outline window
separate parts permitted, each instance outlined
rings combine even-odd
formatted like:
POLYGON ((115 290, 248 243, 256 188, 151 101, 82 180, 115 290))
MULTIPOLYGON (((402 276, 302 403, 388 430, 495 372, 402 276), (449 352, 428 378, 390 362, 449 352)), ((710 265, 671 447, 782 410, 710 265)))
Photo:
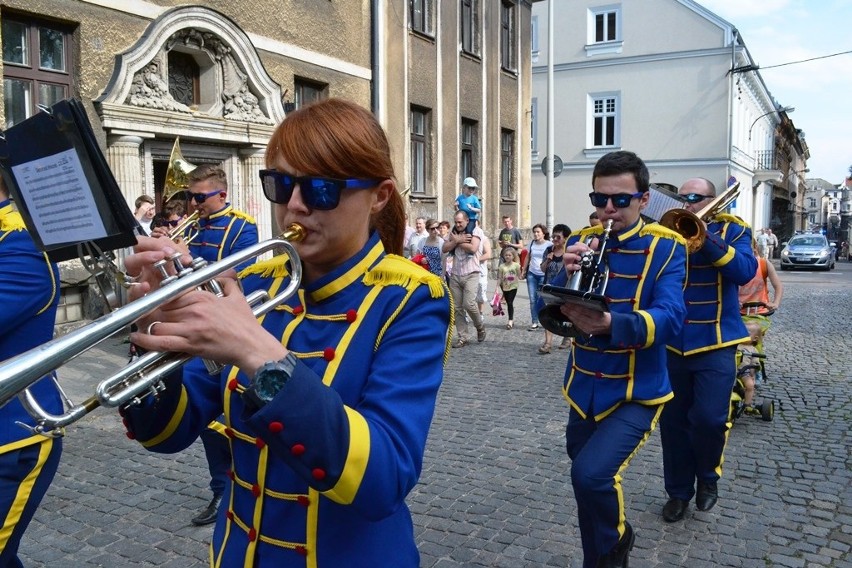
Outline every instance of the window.
POLYGON ((503 69, 512 71, 516 70, 515 56, 516 42, 515 7, 514 3, 507 0, 503 0, 501 7, 501 64, 503 69))
POLYGON ((478 154, 477 147, 478 138, 477 133, 477 122, 463 118, 461 124, 460 149, 461 147, 460 160, 460 177, 463 179, 467 177, 477 177, 477 173, 475 165, 475 158, 478 154))
POLYGON ((176 51, 170 51, 168 55, 168 76, 169 92, 175 100, 189 107, 196 106, 200 103, 200 67, 192 55, 176 51))
POLYGON ((501 199, 514 199, 513 183, 514 161, 514 143, 515 135, 513 131, 505 129, 501 129, 501 175, 500 179, 501 199))
POLYGON ((588 26, 586 52, 588 56, 610 53, 621 53, 623 45, 622 36, 622 14, 620 5, 609 5, 592 8, 588 12, 588 26))
POLYGON ((594 39, 593 43, 599 43, 617 40, 617 11, 604 11, 594 14, 594 39))
POLYGON ((297 109, 309 103, 325 99, 327 96, 327 85, 325 84, 296 77, 294 83, 294 90, 295 88, 294 101, 297 109))
POLYGON ((479 28, 478 24, 479 18, 479 0, 461 0, 461 47, 463 52, 475 55, 479 54, 479 28))
POLYGON ((531 42, 532 62, 535 63, 538 61, 539 53, 540 49, 539 44, 539 37, 538 16, 532 16, 531 21, 531 42))
POLYGON ((37 105, 50 106, 70 96, 71 82, 70 30, 45 22, 17 20, 4 15, 2 22, 2 44, 4 67, 4 101, 6 128, 24 120, 36 112, 37 105))
POLYGON ((592 97, 592 126, 591 147, 610 147, 617 146, 618 98, 612 95, 592 97))
POLYGON ((409 0, 410 6, 410 13, 411 29, 429 35, 433 35, 432 24, 433 0, 409 0))
POLYGON ((430 135, 431 131, 430 122, 431 118, 429 110, 421 107, 412 107, 410 114, 410 161, 411 195, 426 196, 429 183, 429 158, 431 153, 430 144, 430 135))
POLYGON ((531 103, 531 110, 530 114, 531 126, 530 130, 531 136, 531 150, 534 158, 538 157, 538 129, 537 125, 538 113, 538 98, 533 96, 531 103))

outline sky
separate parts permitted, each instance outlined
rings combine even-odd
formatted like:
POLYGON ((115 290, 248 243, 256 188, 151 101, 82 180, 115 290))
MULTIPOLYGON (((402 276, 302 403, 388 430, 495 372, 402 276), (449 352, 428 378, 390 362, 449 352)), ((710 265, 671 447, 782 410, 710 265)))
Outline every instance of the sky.
POLYGON ((834 184, 842 183, 852 165, 852 53, 771 68, 767 67, 852 51, 852 34, 848 31, 852 16, 852 0, 696 0, 701 5, 736 27, 755 63, 760 66, 760 76, 778 105, 796 107, 789 116, 796 128, 803 130, 810 153, 806 178, 822 178, 834 184))

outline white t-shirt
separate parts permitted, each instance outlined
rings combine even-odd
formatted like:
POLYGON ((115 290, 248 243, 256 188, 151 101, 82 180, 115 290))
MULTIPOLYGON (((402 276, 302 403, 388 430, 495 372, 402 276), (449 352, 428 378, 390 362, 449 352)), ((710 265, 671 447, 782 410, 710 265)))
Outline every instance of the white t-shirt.
POLYGON ((548 240, 543 241, 540 245, 534 239, 529 246, 530 253, 529 254, 527 272, 539 276, 545 275, 541 269, 541 265, 545 252, 548 247, 552 246, 552 242, 548 240))

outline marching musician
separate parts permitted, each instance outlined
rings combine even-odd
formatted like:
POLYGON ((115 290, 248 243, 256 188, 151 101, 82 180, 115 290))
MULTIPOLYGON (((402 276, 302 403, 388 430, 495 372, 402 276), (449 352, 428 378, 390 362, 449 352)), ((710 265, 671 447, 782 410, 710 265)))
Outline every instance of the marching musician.
MULTIPOLYGON (((187 196, 190 209, 199 213, 198 227, 190 226, 184 236, 189 240, 189 253, 194 257, 201 257, 211 263, 258 243, 257 227, 252 217, 235 209, 227 201, 228 183, 226 173, 220 166, 203 164, 189 172, 187 196)), ((191 520, 194 525, 200 526, 214 523, 228 479, 228 472, 231 467, 230 443, 225 433, 225 425, 220 419, 214 421, 201 434, 210 476, 211 502, 191 520)), ((241 270, 253 263, 253 258, 236 267, 241 270)), ((157 235, 168 234, 169 228, 165 226, 157 235)), ((169 201, 180 204, 180 200, 173 199, 169 201)))
MULTIPOLYGON (((757 262, 751 249, 752 235, 750 227, 739 218, 728 214, 720 214, 706 222, 706 237, 700 248, 688 256, 687 286, 684 293, 687 313, 682 333, 669 341, 668 367, 675 398, 666 407, 661 418, 661 437, 664 464, 665 488, 669 498, 661 512, 666 523, 682 520, 693 495, 698 510, 709 511, 718 500, 717 482, 722 473, 723 453, 727 437, 731 394, 736 374, 736 345, 750 338, 739 314, 738 288, 751 280, 757 269, 757 262)), ((715 185, 702 177, 685 181, 678 193, 686 202, 686 208, 693 213, 703 210, 716 194, 715 185)))
MULTIPOLYGON (((59 273, 56 265, 37 249, 20 216, 11 203, 6 186, 0 181, 0 289, 0 362, 36 347, 52 339, 59 297, 59 273)), ((0 409, 0 518, 2 522, 0 533, 0 566, 22 566, 17 554, 21 538, 54 477, 57 470, 62 450, 62 438, 42 436, 17 425, 17 421, 35 427, 35 423, 16 397, 0 409)), ((61 414, 64 410, 57 386, 50 377, 45 377, 29 388, 39 405, 48 413, 61 414)))
MULTIPOLYGON (((210 376, 197 359, 169 379, 163 395, 123 410, 130 433, 152 452, 177 452, 189 446, 209 421, 224 412, 234 462, 213 536, 212 566, 299 567, 377 566, 418 567, 411 515, 404 501, 420 476, 425 445, 448 350, 451 302, 444 280, 401 257, 405 211, 396 186, 388 140, 370 111, 340 99, 326 99, 290 113, 273 134, 267 150, 267 169, 261 172, 265 196, 275 203, 276 220, 281 228, 297 222, 305 229, 305 238, 295 243, 304 273, 297 293, 258 321, 249 308, 237 280, 222 278, 223 298, 204 291, 189 291, 142 320, 133 340, 146 349, 184 352, 228 364, 220 376, 210 376)), ((263 289, 274 295, 290 282, 286 256, 252 265, 240 275, 245 292, 263 289)), ((159 278, 149 266, 170 251, 166 239, 142 239, 137 253, 126 260, 127 271, 142 278, 143 284, 132 291, 137 296, 157 286, 159 278)))
MULTIPOLYGON (((581 256, 606 239, 603 260, 609 270, 609 282, 604 292, 609 312, 566 302, 560 310, 584 335, 573 340, 562 391, 570 406, 565 445, 572 461, 571 478, 577 505, 585 568, 626 566, 635 537, 631 526, 626 520, 621 484, 623 471, 654 429, 665 402, 673 398, 665 365, 665 345, 679 333, 685 313, 683 298, 686 252, 682 236, 657 224, 646 224, 639 214, 649 202, 649 172, 643 161, 633 152, 619 151, 600 157, 593 170, 591 201, 603 226, 589 226, 571 235, 563 259, 568 275, 579 270, 581 256), (612 221, 608 237, 604 240, 605 226, 612 221)), ((552 284, 564 286, 568 276, 563 271, 552 284)))

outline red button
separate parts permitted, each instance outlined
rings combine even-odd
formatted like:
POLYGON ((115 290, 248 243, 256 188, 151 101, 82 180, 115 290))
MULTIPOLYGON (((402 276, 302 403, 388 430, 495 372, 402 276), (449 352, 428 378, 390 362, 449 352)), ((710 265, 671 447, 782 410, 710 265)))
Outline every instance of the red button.
POLYGON ((305 449, 304 445, 300 444, 294 444, 291 448, 291 453, 295 456, 300 456, 305 453, 305 449))
POLYGON ((346 318, 347 322, 352 323, 356 321, 357 319, 357 311, 353 309, 349 309, 346 314, 346 318))
POLYGON ((254 540, 255 542, 256 538, 257 534, 255 529, 253 528, 249 531, 248 535, 248 539, 253 542, 254 540))
POLYGON ((269 423, 268 428, 269 431, 274 434, 280 433, 284 428, 284 426, 281 422, 275 421, 269 423))
POLYGON ((225 429, 225 435, 228 437, 233 439, 235 436, 235 434, 233 430, 229 427, 228 427, 226 428, 225 429))
POLYGON ((233 522, 234 519, 234 515, 233 511, 227 511, 226 514, 226 518, 233 522))
POLYGON ((234 391, 237 389, 238 383, 237 379, 231 379, 228 384, 228 388, 229 390, 234 391))
POLYGON ((255 440, 255 444, 258 449, 263 449, 265 446, 266 445, 264 441, 260 438, 256 438, 255 440))
POLYGON ((127 431, 126 434, 127 438, 131 440, 135 440, 135 435, 133 432, 129 431, 127 431))
POLYGON ((305 507, 309 506, 310 502, 309 498, 307 496, 301 495, 297 497, 297 502, 301 505, 305 507))
POLYGON ((303 556, 307 556, 307 551, 306 547, 299 545, 295 546, 295 551, 299 554, 303 556))
POLYGON ((326 361, 330 361, 334 359, 335 355, 335 351, 333 347, 328 347, 324 349, 323 353, 323 357, 326 361))
POLYGON ((251 490, 253 494, 256 498, 260 496, 261 492, 259 485, 255 484, 254 483, 251 490))
POLYGON ((312 471, 312 476, 315 480, 319 481, 323 480, 326 476, 326 471, 320 468, 314 468, 312 471))
POLYGON ((304 310, 302 306, 295 306, 292 311, 294 315, 298 315, 302 313, 304 310))

